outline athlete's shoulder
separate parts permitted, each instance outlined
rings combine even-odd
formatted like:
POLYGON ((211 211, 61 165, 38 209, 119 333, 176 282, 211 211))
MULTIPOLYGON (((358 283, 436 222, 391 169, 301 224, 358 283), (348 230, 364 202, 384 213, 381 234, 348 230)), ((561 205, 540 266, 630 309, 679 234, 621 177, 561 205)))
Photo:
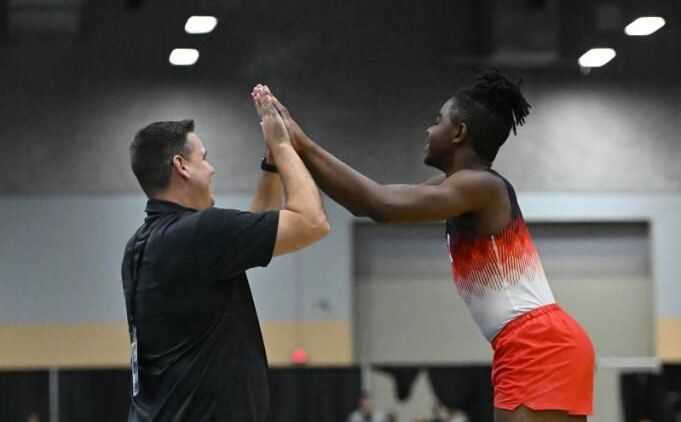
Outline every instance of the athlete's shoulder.
POLYGON ((445 185, 454 191, 465 197, 470 198, 475 205, 474 210, 479 211, 487 210, 497 207, 500 202, 506 200, 508 195, 504 180, 496 174, 488 170, 469 169, 465 169, 456 172, 443 181, 442 185, 445 185))
POLYGON ((496 174, 486 170, 470 169, 462 169, 448 177, 442 182, 463 187, 475 189, 497 189, 505 186, 502 178, 496 174))

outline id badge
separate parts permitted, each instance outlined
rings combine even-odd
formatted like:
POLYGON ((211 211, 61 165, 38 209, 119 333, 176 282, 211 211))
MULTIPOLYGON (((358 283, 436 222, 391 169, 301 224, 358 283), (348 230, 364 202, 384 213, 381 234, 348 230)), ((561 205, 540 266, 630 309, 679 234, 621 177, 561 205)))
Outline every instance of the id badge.
POLYGON ((132 393, 133 397, 138 395, 139 391, 139 385, 138 362, 138 356, 137 343, 136 328, 133 327, 132 334, 132 341, 131 346, 132 350, 131 357, 132 379, 132 393))

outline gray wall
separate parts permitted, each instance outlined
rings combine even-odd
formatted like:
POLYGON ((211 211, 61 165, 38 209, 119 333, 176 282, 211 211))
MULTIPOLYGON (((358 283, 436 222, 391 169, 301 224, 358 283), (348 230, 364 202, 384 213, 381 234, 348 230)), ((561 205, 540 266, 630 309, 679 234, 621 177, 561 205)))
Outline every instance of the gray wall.
MULTIPOLYGON (((120 274, 120 268, 124 246, 130 236, 143 221, 145 198, 138 196, 114 197, 22 197, 4 197, 0 203, 0 280, 0 324, 25 323, 95 323, 125 321, 125 311, 120 274)), ((274 258, 268 268, 255 268, 248 272, 260 318, 271 321, 316 320, 347 320, 350 316, 351 299, 350 228, 346 212, 330 203, 326 208, 334 227, 333 232, 318 244, 301 252, 274 258)), ((217 197, 216 205, 226 208, 246 209, 251 198, 241 195, 217 197)))
MULTIPOLYGON (((409 2, 391 9, 392 2, 343 2, 334 6, 334 13, 311 13, 305 0, 295 5, 245 1, 205 3, 199 9, 222 17, 215 34, 190 37, 181 31, 185 18, 197 8, 180 1, 145 0, 140 10, 126 10, 121 2, 85 2, 80 33, 73 36, 16 37, 0 43, 0 144, 12 165, 0 166, 0 194, 127 194, 140 192, 128 167, 127 147, 135 131, 151 121, 194 117, 217 171, 215 186, 220 193, 252 192, 258 171, 257 161, 264 147, 248 93, 256 82, 268 82, 313 138, 363 172, 382 181, 417 182, 434 174, 421 163, 425 129, 432 123, 442 103, 460 87, 472 82, 483 57, 470 56, 482 37, 473 31, 492 26, 479 13, 485 2, 440 1, 425 9, 409 2), (176 68, 167 64, 168 51, 177 46, 196 47, 202 52, 196 67, 176 68), (452 15, 464 17, 451 26, 447 17, 452 15)), ((616 40, 619 55, 611 64, 584 77, 578 70, 573 55, 580 54, 586 42, 573 32, 562 41, 562 61, 534 69, 508 71, 524 77, 524 91, 533 108, 526 125, 503 148, 496 165, 523 191, 640 192, 681 190, 680 142, 681 88, 678 73, 678 28, 670 24, 654 38, 616 40)), ((580 7, 566 7, 559 12, 570 28, 580 7)), ((591 2, 580 0, 586 14, 591 2)))
MULTIPOLYGON (((490 363, 491 350, 470 317, 467 307, 458 296, 452 282, 451 267, 447 258, 442 224, 391 227, 368 224, 355 226, 355 315, 356 357, 363 362, 412 363, 417 362, 448 363, 490 363)), ((650 247, 647 228, 640 224, 568 224, 531 225, 533 236, 557 301, 583 325, 591 337, 599 357, 630 357, 655 356, 653 284, 650 247)))
MULTIPOLYGON (((0 82, 0 110, 3 127, 0 142, 13 165, 0 168, 0 193, 54 193, 114 194, 138 192, 137 185, 129 170, 127 148, 134 132, 151 121, 195 117, 198 131, 210 152, 210 159, 218 170, 213 182, 218 192, 252 192, 263 145, 256 118, 249 101, 250 85, 232 86, 219 82, 195 84, 185 80, 175 83, 128 81, 123 87, 102 79, 70 92, 62 92, 60 79, 34 86, 22 84, 16 74, 2 75, 0 82)), ((517 138, 511 137, 497 159, 497 167, 513 181, 519 190, 543 191, 644 192, 681 190, 681 140, 681 90, 600 83, 584 79, 546 83, 530 80, 526 83, 528 100, 534 105, 526 126, 521 128, 517 138)), ((356 94, 347 98, 325 97, 323 92, 297 89, 284 82, 274 87, 311 136, 348 163, 380 181, 419 182, 435 173, 421 164, 424 133, 444 100, 464 79, 423 86, 404 87, 398 99, 393 92, 379 95, 356 94)), ((3 73, 18 66, 3 63, 3 73)))

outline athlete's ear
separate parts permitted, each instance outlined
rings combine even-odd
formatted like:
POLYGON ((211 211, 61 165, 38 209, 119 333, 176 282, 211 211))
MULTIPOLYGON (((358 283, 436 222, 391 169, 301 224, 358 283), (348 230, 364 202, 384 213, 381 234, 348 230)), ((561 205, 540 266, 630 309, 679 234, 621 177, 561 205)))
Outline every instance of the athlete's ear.
POLYGON ((468 137, 468 128, 466 123, 462 122, 457 123, 453 124, 453 130, 452 143, 460 143, 468 137))
POLYGON ((188 165, 188 162, 183 156, 178 154, 173 157, 172 164, 173 169, 184 179, 190 179, 190 173, 188 165))

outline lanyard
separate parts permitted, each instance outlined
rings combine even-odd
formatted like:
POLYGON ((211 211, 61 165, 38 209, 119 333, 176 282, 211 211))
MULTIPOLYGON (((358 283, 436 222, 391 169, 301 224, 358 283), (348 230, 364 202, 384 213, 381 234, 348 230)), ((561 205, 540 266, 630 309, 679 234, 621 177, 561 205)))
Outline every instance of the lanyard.
POLYGON ((130 282, 128 298, 128 321, 130 325, 131 357, 132 381, 132 391, 133 397, 138 396, 140 389, 138 359, 138 350, 137 327, 135 321, 135 297, 139 275, 139 270, 143 257, 150 231, 147 225, 137 232, 133 241, 131 256, 129 256, 129 278, 130 282))
POLYGON ((136 234, 133 242, 131 254, 129 261, 129 269, 130 281, 128 318, 131 327, 135 327, 135 298, 139 276, 139 272, 150 231, 146 226, 136 234))

